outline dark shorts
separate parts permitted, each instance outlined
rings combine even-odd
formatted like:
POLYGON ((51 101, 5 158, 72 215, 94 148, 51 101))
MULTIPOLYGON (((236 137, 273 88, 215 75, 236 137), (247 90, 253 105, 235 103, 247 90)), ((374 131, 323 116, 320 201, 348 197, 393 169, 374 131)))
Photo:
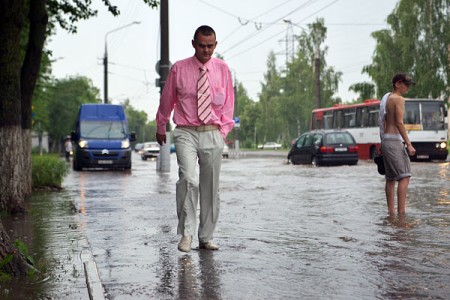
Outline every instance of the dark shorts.
POLYGON ((400 180, 407 177, 411 177, 410 159, 405 147, 402 141, 395 139, 383 139, 381 146, 381 150, 383 154, 384 160, 384 164, 386 172, 385 176, 386 180, 400 180))

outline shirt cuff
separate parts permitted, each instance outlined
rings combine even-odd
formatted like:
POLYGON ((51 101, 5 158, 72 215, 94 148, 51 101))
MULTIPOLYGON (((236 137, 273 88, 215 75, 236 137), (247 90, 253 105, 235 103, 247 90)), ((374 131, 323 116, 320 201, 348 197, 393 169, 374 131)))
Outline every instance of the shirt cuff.
POLYGON ((157 133, 160 135, 166 135, 166 126, 164 125, 162 126, 158 126, 157 129, 157 133))

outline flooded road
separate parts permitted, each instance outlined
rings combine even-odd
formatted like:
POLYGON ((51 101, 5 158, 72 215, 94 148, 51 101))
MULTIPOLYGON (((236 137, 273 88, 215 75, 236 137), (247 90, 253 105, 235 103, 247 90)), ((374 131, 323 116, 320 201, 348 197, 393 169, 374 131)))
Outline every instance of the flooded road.
MULTIPOLYGON (((157 173, 155 160, 141 161, 138 155, 134 154, 132 171, 128 173, 105 171, 71 172, 63 184, 64 190, 58 193, 59 197, 72 200, 78 212, 76 228, 87 240, 93 255, 108 299, 414 299, 422 298, 445 299, 450 298, 450 162, 411 163, 413 172, 407 202, 407 216, 405 220, 388 220, 384 192, 384 178, 376 173, 376 165, 371 162, 361 162, 356 166, 320 167, 287 165, 285 157, 277 156, 256 157, 249 155, 223 160, 221 182, 221 213, 214 240, 222 247, 214 252, 196 249, 199 241, 194 236, 193 251, 187 254, 177 251, 175 192, 177 177, 176 157, 172 154, 171 173, 157 173)), ((87 299, 76 292, 63 299, 87 299)))
MULTIPOLYGON (((81 213, 81 225, 91 246, 108 299, 118 299, 351 299, 450 298, 450 198, 449 163, 413 163, 413 176, 408 197, 407 217, 402 224, 387 220, 383 177, 378 175, 374 163, 361 162, 357 166, 319 167, 287 165, 283 157, 247 157, 223 160, 221 187, 221 216, 214 240, 222 247, 216 252, 194 250, 187 254, 177 251, 178 238, 176 234, 175 185, 177 178, 176 159, 172 156, 171 172, 162 174, 155 171, 155 161, 142 161, 135 154, 132 173, 108 172, 91 172, 71 173, 65 184, 66 192, 74 199, 81 213)), ((199 242, 194 238, 194 246, 199 242)))

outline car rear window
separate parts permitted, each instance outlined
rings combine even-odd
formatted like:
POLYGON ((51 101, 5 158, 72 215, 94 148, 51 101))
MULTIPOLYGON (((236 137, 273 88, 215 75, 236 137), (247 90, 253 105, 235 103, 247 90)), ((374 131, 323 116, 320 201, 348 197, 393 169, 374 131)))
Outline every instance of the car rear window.
POLYGON ((353 139, 349 133, 341 132, 338 132, 334 133, 329 133, 326 135, 324 143, 327 144, 331 145, 332 144, 352 144, 354 143, 353 139))

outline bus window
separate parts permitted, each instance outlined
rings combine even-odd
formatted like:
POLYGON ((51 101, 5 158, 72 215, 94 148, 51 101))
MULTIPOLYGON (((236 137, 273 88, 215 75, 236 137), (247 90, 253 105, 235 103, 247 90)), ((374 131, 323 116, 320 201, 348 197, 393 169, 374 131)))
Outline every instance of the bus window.
POLYGON ((362 108, 362 120, 361 127, 368 127, 369 125, 369 115, 368 108, 362 108))
POLYGON ((323 129, 332 129, 333 127, 333 112, 331 111, 327 111, 329 112, 325 112, 323 118, 323 129))
POLYGON ((335 128, 338 129, 343 128, 344 123, 343 112, 340 110, 336 110, 335 112, 334 110, 333 123, 333 127, 331 128, 335 128))
POLYGON ((404 116, 403 120, 405 124, 420 124, 420 120, 419 103, 417 102, 405 102, 405 109, 404 116))
POLYGON ((364 109, 360 107, 356 108, 356 114, 355 123, 355 127, 363 127, 362 124, 363 119, 362 121, 363 113, 364 109))
POLYGON ((368 107, 368 122, 366 126, 370 127, 374 127, 378 126, 379 119, 378 121, 379 115, 379 108, 378 106, 376 107, 368 107))
POLYGON ((344 128, 354 128, 356 125, 356 116, 355 109, 346 109, 348 110, 344 110, 344 128))
POLYGON ((442 130, 445 128, 444 121, 444 112, 443 105, 439 103, 423 103, 422 101, 422 107, 423 129, 426 130, 442 130))

